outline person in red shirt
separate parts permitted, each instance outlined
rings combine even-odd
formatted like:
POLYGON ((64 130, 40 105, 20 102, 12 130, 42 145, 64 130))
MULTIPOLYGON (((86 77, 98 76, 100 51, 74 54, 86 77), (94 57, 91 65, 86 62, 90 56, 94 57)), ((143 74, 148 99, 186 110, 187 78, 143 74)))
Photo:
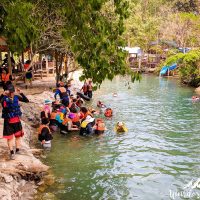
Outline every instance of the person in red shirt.
POLYGON ((88 85, 86 81, 85 80, 83 87, 82 85, 81 91, 83 91, 84 95, 86 95, 87 97, 88 93, 88 85))
POLYGON ((32 87, 32 78, 33 76, 32 71, 32 67, 30 67, 30 65, 31 61, 29 60, 27 60, 24 65, 25 73, 26 71, 25 75, 26 89, 28 87, 27 84, 27 82, 29 82, 31 87, 32 87))

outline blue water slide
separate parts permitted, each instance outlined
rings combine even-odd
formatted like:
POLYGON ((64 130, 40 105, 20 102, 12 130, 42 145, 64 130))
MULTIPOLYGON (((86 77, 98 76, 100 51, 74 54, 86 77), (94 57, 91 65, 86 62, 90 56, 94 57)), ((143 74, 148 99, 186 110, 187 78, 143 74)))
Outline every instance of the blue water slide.
POLYGON ((167 72, 169 67, 167 66, 165 66, 161 69, 160 74, 161 75, 167 74, 165 73, 167 72))
POLYGON ((168 70, 171 71, 177 68, 177 64, 174 64, 170 66, 165 66, 161 69, 160 74, 161 75, 167 74, 166 73, 168 70))
POLYGON ((172 64, 174 65, 169 66, 169 69, 170 71, 176 69, 177 68, 177 64, 172 64))

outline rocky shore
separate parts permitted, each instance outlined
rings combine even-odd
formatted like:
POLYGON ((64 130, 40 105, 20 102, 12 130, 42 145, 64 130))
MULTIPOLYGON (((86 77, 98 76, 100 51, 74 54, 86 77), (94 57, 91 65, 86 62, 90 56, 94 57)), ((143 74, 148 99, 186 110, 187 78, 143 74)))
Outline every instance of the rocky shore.
MULTIPOLYGON (((54 182, 54 178, 49 172, 49 167, 43 164, 40 160, 44 150, 34 147, 36 146, 40 147, 37 142, 37 128, 40 122, 40 112, 45 99, 53 99, 52 87, 55 87, 55 78, 51 77, 38 81, 34 81, 33 88, 26 90, 22 88, 25 88, 24 84, 20 84, 20 86, 29 99, 30 103, 21 103, 21 107, 23 115, 22 118, 22 123, 25 134, 22 140, 21 154, 17 155, 15 160, 9 160, 9 153, 6 141, 3 137, 3 119, 0 119, 0 200, 25 200, 34 199, 38 187, 41 189, 46 187, 54 182)), ((74 79, 71 89, 73 93, 76 93, 77 89, 81 87, 81 85, 78 79, 81 72, 78 72, 72 75, 74 79)), ((50 199, 49 197, 44 199, 50 199)), ((1 116, 1 110, 0 113, 1 116)))
POLYGON ((45 165, 37 158, 43 151, 40 149, 31 148, 32 144, 38 140, 36 140, 37 132, 36 128, 39 124, 39 116, 42 104, 45 98, 49 98, 52 93, 47 91, 39 95, 27 95, 31 103, 22 103, 21 106, 23 114, 22 123, 25 134, 22 140, 21 154, 17 155, 15 160, 9 160, 9 153, 7 145, 6 140, 2 138, 3 128, 3 119, 0 120, 0 200, 24 200, 33 199, 33 197, 37 192, 36 188, 43 183, 42 178, 49 173, 48 172, 49 167, 45 165))

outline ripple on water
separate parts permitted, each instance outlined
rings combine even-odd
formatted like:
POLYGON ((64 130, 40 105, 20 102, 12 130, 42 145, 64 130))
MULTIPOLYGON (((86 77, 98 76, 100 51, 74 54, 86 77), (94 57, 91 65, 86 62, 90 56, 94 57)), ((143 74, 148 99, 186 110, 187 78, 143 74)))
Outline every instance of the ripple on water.
POLYGON ((67 137, 56 135, 53 142, 53 148, 46 161, 52 168, 57 178, 56 184, 47 189, 56 194, 58 199, 68 199, 72 200, 81 199, 120 199, 142 199, 154 200, 161 199, 169 199, 169 190, 176 191, 191 180, 199 178, 200 174, 199 166, 200 158, 199 142, 200 118, 200 104, 190 102, 193 91, 189 88, 181 88, 174 80, 161 79, 154 77, 144 76, 141 83, 134 83, 129 91, 124 85, 124 79, 118 78, 111 83, 106 81, 99 91, 95 92, 94 99, 92 103, 95 107, 97 100, 101 100, 107 105, 113 107, 114 115, 112 119, 105 122, 108 129, 104 135, 100 137, 83 138, 78 136, 74 139, 74 135, 67 137), (114 126, 117 121, 124 121, 129 130, 128 133, 117 135, 114 131, 114 126), (118 97, 113 98, 112 93, 118 91, 118 97))

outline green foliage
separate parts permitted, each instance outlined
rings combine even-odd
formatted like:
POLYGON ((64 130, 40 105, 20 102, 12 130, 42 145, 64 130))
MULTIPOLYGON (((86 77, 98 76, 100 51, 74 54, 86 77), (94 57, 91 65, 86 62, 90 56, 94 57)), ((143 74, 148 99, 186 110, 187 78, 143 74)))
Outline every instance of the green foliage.
POLYGON ((198 79, 199 81, 200 76, 199 71, 200 53, 200 49, 195 49, 197 50, 193 50, 185 54, 183 53, 179 53, 170 57, 165 61, 164 65, 168 65, 168 66, 174 63, 177 63, 179 67, 179 71, 182 81, 189 84, 196 82, 194 83, 198 85, 194 85, 196 86, 199 85, 200 82, 196 81, 198 79))
POLYGON ((129 74, 132 76, 132 80, 139 80, 139 75, 132 72, 125 62, 127 54, 119 47, 125 46, 125 41, 121 36, 125 30, 124 21, 129 15, 128 11, 129 2, 126 0, 90 0, 86 1, 78 0, 71 1, 65 0, 40 0, 36 1, 30 0, 15 0, 11 1, 7 1, 3 5, 6 14, 3 20, 5 25, 3 35, 9 40, 7 40, 10 50, 20 52, 22 51, 31 44, 36 53, 40 45, 47 49, 48 45, 53 46, 51 50, 63 52, 63 49, 72 55, 78 63, 83 69, 83 76, 80 78, 83 80, 88 78, 92 78, 93 82, 100 85, 105 78, 112 80, 115 75, 122 75, 129 74))
POLYGON ((36 17, 34 18, 32 14, 32 13, 34 9, 34 5, 28 2, 19 0, 16 0, 10 3, 7 2, 3 7, 5 11, 5 16, 3 20, 4 21, 4 25, 3 34, 7 39, 7 43, 9 47, 9 49, 13 52, 22 52, 22 50, 29 46, 32 41, 37 37, 39 27, 38 27, 36 23, 37 19, 36 17))

